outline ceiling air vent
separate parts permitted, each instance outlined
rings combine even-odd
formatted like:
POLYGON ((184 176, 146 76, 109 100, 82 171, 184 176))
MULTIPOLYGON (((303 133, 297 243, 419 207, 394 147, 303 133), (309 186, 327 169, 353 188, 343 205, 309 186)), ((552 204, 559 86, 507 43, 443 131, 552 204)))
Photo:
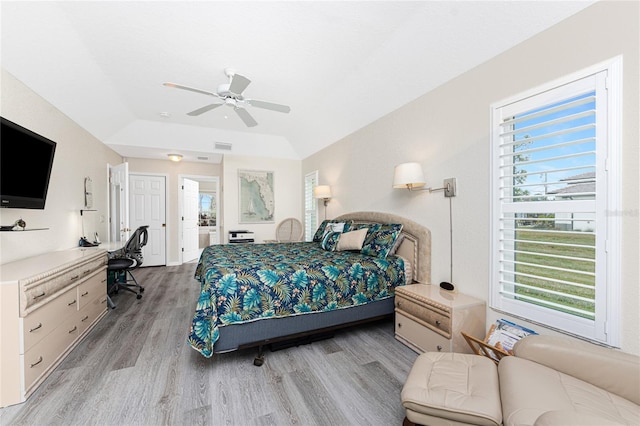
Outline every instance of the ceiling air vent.
POLYGON ((232 144, 230 143, 215 142, 215 148, 216 150, 220 150, 231 151, 232 147, 232 144))
POLYGON ((209 159, 209 157, 202 156, 198 156, 197 159, 200 160, 205 161, 209 159))

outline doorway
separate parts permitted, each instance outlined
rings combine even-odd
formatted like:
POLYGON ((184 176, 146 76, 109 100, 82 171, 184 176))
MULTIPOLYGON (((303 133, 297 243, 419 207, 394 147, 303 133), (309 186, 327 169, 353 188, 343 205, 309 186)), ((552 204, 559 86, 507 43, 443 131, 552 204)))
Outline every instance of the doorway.
POLYGON ((179 175, 180 207, 180 222, 181 252, 181 263, 192 261, 197 259, 205 247, 220 243, 220 226, 221 228, 219 177, 213 176, 179 175))

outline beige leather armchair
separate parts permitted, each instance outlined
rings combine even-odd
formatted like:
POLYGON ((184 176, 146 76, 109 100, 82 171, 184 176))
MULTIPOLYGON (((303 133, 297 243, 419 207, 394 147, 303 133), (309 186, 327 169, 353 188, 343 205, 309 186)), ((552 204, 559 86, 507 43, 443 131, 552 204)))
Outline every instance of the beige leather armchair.
POLYGON ((497 366, 487 358, 477 355, 429 352, 418 356, 400 396, 407 415, 405 424, 452 425, 522 426, 526 425, 545 426, 585 426, 640 425, 640 357, 570 338, 532 335, 521 339, 514 347, 514 355, 502 358, 497 366))
POLYGON ((594 425, 625 424, 640 426, 640 357, 574 339, 559 337, 533 335, 523 339, 514 346, 514 356, 502 358, 498 367, 503 418, 504 425, 594 425))

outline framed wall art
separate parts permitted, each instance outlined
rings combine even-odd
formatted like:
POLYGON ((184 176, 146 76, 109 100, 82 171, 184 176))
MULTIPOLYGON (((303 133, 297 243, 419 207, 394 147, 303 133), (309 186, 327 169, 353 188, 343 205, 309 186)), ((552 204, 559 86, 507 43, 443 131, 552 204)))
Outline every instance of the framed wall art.
POLYGON ((274 190, 274 172, 272 171, 238 170, 239 192, 239 223, 274 223, 274 211, 275 207, 274 190))

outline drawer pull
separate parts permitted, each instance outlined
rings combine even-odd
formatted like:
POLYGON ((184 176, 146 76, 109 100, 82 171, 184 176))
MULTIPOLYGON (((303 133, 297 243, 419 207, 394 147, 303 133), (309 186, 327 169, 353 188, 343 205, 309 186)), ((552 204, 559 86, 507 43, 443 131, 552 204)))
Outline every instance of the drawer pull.
POLYGON ((397 302, 397 307, 400 307, 401 306, 401 302, 397 302))
POLYGON ((89 294, 89 292, 87 291, 83 293, 82 292, 81 297, 83 297, 89 294))
POLYGON ((99 303, 103 304, 107 302, 107 299, 106 298, 100 301, 102 302, 99 303))
POLYGON ((34 363, 30 364, 30 368, 32 368, 36 366, 42 362, 43 361, 43 357, 41 355, 38 360, 34 363))
POLYGON ((102 283, 105 283, 107 280, 107 278, 103 278, 105 279, 101 280, 102 283))
POLYGON ((88 274, 93 270, 91 269, 87 269, 89 270, 85 270, 83 273, 84 275, 88 274))
POLYGON ((437 345, 437 349, 438 351, 442 351, 443 347, 441 345, 437 345))
POLYGON ((86 316, 85 317, 81 319, 81 323, 82 322, 86 321, 89 317, 88 315, 86 316))
POLYGON ((76 302, 75 298, 74 300, 68 303, 68 306, 71 306, 75 304, 76 302))
POLYGON ((29 332, 32 332, 37 330, 41 328, 42 328, 42 323, 37 323, 39 324, 35 327, 29 330, 29 332))
POLYGON ((76 276, 73 276, 69 279, 72 281, 74 281, 78 279, 79 277, 79 275, 74 275, 76 276))
POLYGON ((37 295, 34 296, 33 299, 36 300, 44 296, 45 296, 45 292, 43 291, 41 294, 37 295))
POLYGON ((440 327, 439 326, 441 325, 441 321, 440 320, 436 320, 435 322, 436 326, 440 327))
POLYGON ((69 330, 68 333, 70 334, 76 331, 77 330, 77 326, 74 326, 73 329, 69 330))
POLYGON ((402 327, 402 323, 398 323, 397 327, 398 325, 398 328, 400 328, 402 327))

